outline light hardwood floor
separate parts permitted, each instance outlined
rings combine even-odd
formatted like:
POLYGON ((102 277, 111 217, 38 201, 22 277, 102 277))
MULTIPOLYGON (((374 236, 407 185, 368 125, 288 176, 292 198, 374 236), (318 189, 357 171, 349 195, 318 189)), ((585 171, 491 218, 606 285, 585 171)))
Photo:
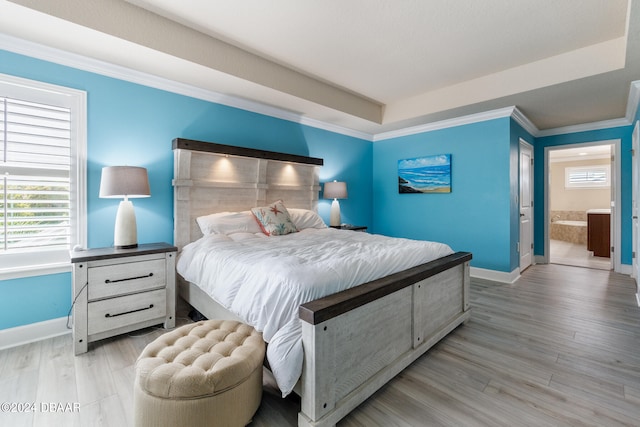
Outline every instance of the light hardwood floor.
POLYGON ((594 256, 592 251, 588 251, 586 245, 582 245, 553 239, 550 242, 550 263, 607 270, 612 270, 612 264, 610 258, 594 256))
MULTIPOLYGON (((635 302, 635 282, 628 277, 605 271, 557 265, 537 265, 529 268, 515 284, 499 284, 472 280, 472 316, 470 321, 457 329, 338 424, 344 426, 594 426, 640 425, 640 311, 635 302)), ((145 345, 164 331, 148 329, 135 334, 113 338, 92 344, 89 353, 74 358, 69 335, 0 352, 0 402, 80 403, 80 411, 69 413, 34 413, 22 414, 0 413, 0 426, 120 426, 132 425, 132 389, 135 359, 145 345)), ((299 403, 295 397, 282 399, 268 389, 251 426, 295 426, 299 403)))

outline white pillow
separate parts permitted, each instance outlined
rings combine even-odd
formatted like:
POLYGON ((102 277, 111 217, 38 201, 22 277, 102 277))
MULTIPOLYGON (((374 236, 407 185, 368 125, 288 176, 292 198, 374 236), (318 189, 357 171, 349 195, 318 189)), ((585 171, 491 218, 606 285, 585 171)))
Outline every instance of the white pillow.
POLYGON ((314 228, 318 229, 327 228, 327 226, 321 218, 317 213, 310 210, 304 209, 292 208, 288 208, 289 213, 292 221, 298 230, 301 230, 309 228, 314 228))
POLYGON ((240 212, 228 212, 216 213, 199 217, 196 220, 203 235, 216 234, 229 234, 241 232, 256 233, 261 233, 262 231, 253 214, 249 211, 244 211, 240 212))

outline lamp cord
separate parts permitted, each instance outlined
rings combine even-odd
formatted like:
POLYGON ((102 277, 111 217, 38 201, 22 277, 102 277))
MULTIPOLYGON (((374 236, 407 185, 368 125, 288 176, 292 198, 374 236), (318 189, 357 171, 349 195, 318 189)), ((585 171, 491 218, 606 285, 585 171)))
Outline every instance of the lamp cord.
POLYGON ((67 321, 66 325, 67 329, 72 329, 72 326, 70 326, 70 319, 72 311, 73 308, 77 300, 77 299, 83 291, 88 285, 88 281, 80 290, 76 296, 75 297, 72 303, 67 316, 67 321))

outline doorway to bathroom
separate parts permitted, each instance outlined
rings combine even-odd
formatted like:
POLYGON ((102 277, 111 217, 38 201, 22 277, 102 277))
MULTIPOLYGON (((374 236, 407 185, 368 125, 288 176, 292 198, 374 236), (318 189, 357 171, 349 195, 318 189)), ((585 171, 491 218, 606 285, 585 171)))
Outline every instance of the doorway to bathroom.
POLYGON ((547 156, 548 186, 548 251, 550 263, 608 270, 613 268, 613 248, 615 239, 615 145, 610 141, 599 143, 578 144, 550 149, 547 156))

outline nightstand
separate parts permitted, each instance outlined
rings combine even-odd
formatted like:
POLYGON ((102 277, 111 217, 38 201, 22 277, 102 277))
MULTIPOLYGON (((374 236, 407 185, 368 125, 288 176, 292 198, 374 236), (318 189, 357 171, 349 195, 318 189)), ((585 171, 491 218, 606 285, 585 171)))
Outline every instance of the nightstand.
POLYGON ((359 226, 348 224, 343 224, 339 226, 329 226, 332 228, 343 230, 359 231, 366 232, 368 227, 366 226, 359 226))
POLYGON ((142 244, 132 249, 101 248, 70 252, 73 266, 73 294, 75 301, 73 308, 73 328, 74 350, 75 355, 87 352, 89 343, 116 335, 163 323, 165 328, 175 328, 176 283, 175 266, 177 248, 165 243, 142 244))

